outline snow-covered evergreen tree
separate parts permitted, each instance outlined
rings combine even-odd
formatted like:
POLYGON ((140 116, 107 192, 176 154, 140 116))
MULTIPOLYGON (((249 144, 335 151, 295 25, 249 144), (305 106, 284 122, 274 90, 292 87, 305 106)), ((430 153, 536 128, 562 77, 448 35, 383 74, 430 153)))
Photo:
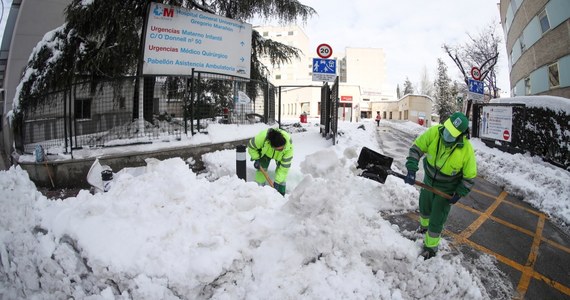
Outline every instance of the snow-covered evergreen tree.
MULTIPOLYGON (((29 60, 19 89, 17 113, 24 109, 34 106, 46 98, 41 96, 54 90, 67 88, 70 83, 87 79, 96 84, 99 80, 137 74, 138 63, 142 55, 140 45, 143 22, 149 0, 125 0, 117 1, 95 0, 90 1, 72 0, 65 10, 67 20, 62 26, 47 34, 34 50, 29 60)), ((315 13, 314 9, 295 0, 278 1, 274 0, 246 1, 206 0, 201 1, 173 0, 158 0, 159 3, 200 10, 245 22, 254 17, 265 19, 276 19, 283 23, 304 22, 315 13)), ((265 78, 259 58, 266 55, 272 64, 281 64, 299 56, 300 50, 294 47, 279 43, 263 37, 253 29, 252 38, 251 78, 261 80, 265 78)), ((155 78, 149 78, 153 84, 155 78)), ((149 96, 151 104, 153 95, 149 96)))
POLYGON ((404 96, 410 94, 414 94, 414 88, 412 82, 408 79, 410 78, 406 77, 406 81, 404 83, 404 96))
POLYGON ((435 110, 440 118, 440 122, 445 121, 451 114, 457 110, 456 104, 452 94, 451 85, 451 80, 447 73, 447 66, 443 60, 440 57, 437 62, 438 64, 438 69, 436 79, 434 84, 435 88, 435 110))

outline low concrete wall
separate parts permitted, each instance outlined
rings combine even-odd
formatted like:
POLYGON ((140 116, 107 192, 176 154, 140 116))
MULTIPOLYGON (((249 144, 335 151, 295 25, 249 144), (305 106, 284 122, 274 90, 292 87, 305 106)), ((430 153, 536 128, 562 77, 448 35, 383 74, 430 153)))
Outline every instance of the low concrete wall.
MULTIPOLYGON (((137 167, 146 165, 145 159, 152 158, 163 160, 174 157, 179 157, 185 160, 191 157, 197 162, 192 168, 195 172, 204 168, 201 158, 203 154, 220 150, 235 149, 237 145, 247 145, 248 139, 215 144, 200 145, 157 150, 148 152, 140 152, 126 153, 99 157, 99 162, 103 165, 109 165, 115 173, 126 167, 137 167)), ((78 159, 47 162, 47 168, 45 163, 26 162, 18 164, 27 171, 32 181, 39 187, 52 187, 48 172, 48 168, 56 188, 87 188, 91 185, 89 185, 86 178, 90 168, 97 158, 91 158, 87 159, 78 159)))

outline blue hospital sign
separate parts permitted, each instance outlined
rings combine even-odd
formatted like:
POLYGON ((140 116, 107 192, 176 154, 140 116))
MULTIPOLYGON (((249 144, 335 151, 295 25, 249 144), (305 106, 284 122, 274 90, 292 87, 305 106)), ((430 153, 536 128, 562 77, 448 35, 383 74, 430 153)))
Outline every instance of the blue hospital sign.
POLYGON ((313 65, 312 72, 313 76, 312 81, 325 81, 327 82, 334 81, 336 77, 336 60, 332 59, 313 58, 313 65))

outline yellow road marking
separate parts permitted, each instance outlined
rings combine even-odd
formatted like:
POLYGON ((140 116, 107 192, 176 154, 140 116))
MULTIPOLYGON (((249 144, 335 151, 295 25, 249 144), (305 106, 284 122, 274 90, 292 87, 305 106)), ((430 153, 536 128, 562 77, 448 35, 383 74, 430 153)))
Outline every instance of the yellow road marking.
MULTIPOLYGON (((522 233, 532 237, 534 236, 534 232, 520 227, 504 220, 494 216, 490 216, 489 219, 522 233)), ((570 253, 570 248, 560 244, 543 236, 542 241, 556 248, 565 252, 570 253)), ((542 213, 530 210, 522 206, 511 203, 505 199, 502 203, 507 203, 511 205, 514 205, 524 210, 531 212, 539 217, 544 217, 547 221, 548 217, 542 213)), ((471 207, 460 203, 455 204, 455 205, 474 214, 478 215, 482 215, 482 212, 471 207)))
POLYGON ((516 203, 510 202, 512 201, 505 200, 504 203, 511 205, 535 215, 539 216, 543 214, 535 210, 528 208, 516 203))
MULTIPOLYGON (((504 256, 489 249, 470 240, 466 238, 463 238, 460 234, 456 234, 448 230, 444 230, 444 234, 453 238, 455 243, 460 244, 465 244, 479 251, 495 257, 498 261, 503 263, 511 267, 516 270, 521 272, 521 280, 525 273, 536 279, 544 282, 548 285, 557 290, 565 294, 570 296, 570 288, 537 272, 531 268, 528 269, 524 266, 504 256)), ((523 299, 524 295, 519 295, 513 299, 523 299)), ((520 293, 519 288, 516 292, 520 293)))
MULTIPOLYGON (((556 248, 564 251, 570 254, 570 249, 551 240, 544 238, 542 235, 545 223, 548 217, 542 213, 532 210, 520 205, 505 200, 507 193, 503 191, 497 198, 484 192, 478 191, 479 193, 496 200, 485 212, 481 212, 468 206, 458 203, 456 205, 479 216, 473 223, 460 233, 456 234, 448 230, 444 230, 444 234, 454 239, 454 243, 467 245, 484 253, 494 256, 499 261, 521 272, 521 278, 517 287, 517 294, 514 299, 523 299, 528 289, 531 278, 543 281, 548 285, 557 290, 567 295, 570 295, 570 288, 535 271, 534 266, 538 255, 540 243, 544 242, 556 248), (491 250, 468 239, 487 219, 490 219, 515 230, 533 237, 533 243, 526 263, 524 266, 510 259, 491 250), (491 215, 497 208, 503 202, 521 209, 536 215, 539 217, 537 225, 536 232, 530 231, 491 215)), ((418 220, 418 214, 412 212, 406 214, 410 219, 418 220)))
POLYGON ((470 236, 487 220, 500 204, 504 199, 507 195, 507 193, 503 191, 502 191, 493 204, 484 212, 471 224, 463 231, 459 234, 462 238, 466 239, 470 236))
POLYGON ((514 224, 508 222, 496 217, 492 216, 489 218, 494 221, 512 229, 528 235, 532 237, 533 237, 535 233, 529 230, 523 228, 514 224))
POLYGON ((562 284, 534 271, 532 276, 536 279, 541 280, 547 284, 547 285, 551 286, 565 294, 570 296, 570 288, 562 284))
POLYGON ((492 199, 494 199, 498 196, 495 195, 492 195, 490 194, 477 189, 472 189, 472 191, 477 193, 483 195, 492 199))
POLYGON ((560 250, 564 251, 568 253, 570 253, 570 248, 564 246, 559 244, 558 243, 551 240, 547 239, 543 237, 543 241, 556 248, 560 250))
POLYGON ((527 292, 530 281, 534 274, 534 266, 539 252, 539 248, 542 237, 542 232, 544 227, 545 219, 546 219, 544 215, 540 216, 537 224, 532 246, 526 263, 523 270, 521 278, 517 287, 517 291, 522 299, 527 292))
POLYGON ((470 240, 461 236, 461 235, 453 233, 447 230, 443 230, 445 234, 453 238, 456 242, 466 244, 473 248, 485 253, 493 256, 497 258, 497 260, 512 267, 517 270, 522 272, 523 266, 516 262, 508 258, 489 249, 470 240))

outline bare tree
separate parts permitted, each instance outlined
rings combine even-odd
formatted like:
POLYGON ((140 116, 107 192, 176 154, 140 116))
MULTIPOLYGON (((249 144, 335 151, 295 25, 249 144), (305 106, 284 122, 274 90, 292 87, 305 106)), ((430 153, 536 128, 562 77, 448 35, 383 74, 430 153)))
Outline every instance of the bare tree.
MULTIPOLYGON (((463 62, 469 65, 478 67, 481 73, 481 77, 479 80, 483 81, 486 85, 487 94, 492 98, 498 98, 498 90, 496 87, 496 78, 495 66, 499 58, 498 45, 501 41, 496 32, 496 21, 484 27, 475 37, 468 33, 470 40, 464 44, 454 47, 444 44, 443 47, 449 56, 455 63, 463 76, 465 84, 468 85, 468 75, 463 66, 463 62)), ((469 116, 471 107, 471 100, 468 100, 465 114, 469 116)))
POLYGON ((499 55, 498 50, 498 46, 501 42, 500 37, 496 34, 497 28, 496 23, 492 22, 485 27, 475 36, 469 34, 470 42, 463 46, 463 56, 467 62, 474 66, 478 66, 481 71, 481 80, 485 82, 489 95, 493 98, 498 98, 498 90, 496 86, 497 75, 495 68, 499 55))
POLYGON ((496 22, 491 22, 483 28, 475 35, 468 33, 469 41, 462 45, 456 46, 450 46, 444 43, 443 47, 449 56, 455 63, 464 77, 463 79, 467 85, 470 70, 465 70, 464 65, 478 67, 481 72, 481 81, 485 82, 487 94, 492 98, 498 98, 498 90, 496 86, 497 76, 495 66, 499 57, 498 46, 501 42, 500 36, 496 34, 497 30, 496 22))

